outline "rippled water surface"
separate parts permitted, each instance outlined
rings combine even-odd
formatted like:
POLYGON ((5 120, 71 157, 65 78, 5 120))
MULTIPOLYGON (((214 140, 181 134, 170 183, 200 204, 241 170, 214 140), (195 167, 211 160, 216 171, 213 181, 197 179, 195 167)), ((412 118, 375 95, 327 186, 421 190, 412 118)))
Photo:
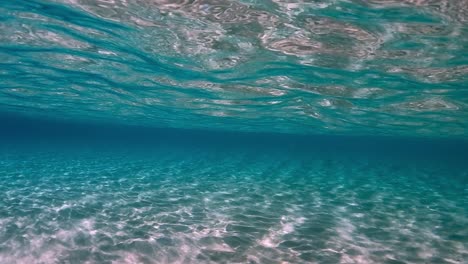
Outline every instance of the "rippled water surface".
POLYGON ((5 111, 70 119, 99 120, 163 127, 197 128, 302 133, 374 134, 432 136, 467 136, 468 70, 468 2, 464 0, 367 0, 284 1, 280 0, 219 0, 16 0, 0 2, 0 110, 5 111))
POLYGON ((163 263, 241 263, 400 264, 404 263, 467 264, 468 253, 468 0, 117 0, 0 0, 0 264, 163 263))

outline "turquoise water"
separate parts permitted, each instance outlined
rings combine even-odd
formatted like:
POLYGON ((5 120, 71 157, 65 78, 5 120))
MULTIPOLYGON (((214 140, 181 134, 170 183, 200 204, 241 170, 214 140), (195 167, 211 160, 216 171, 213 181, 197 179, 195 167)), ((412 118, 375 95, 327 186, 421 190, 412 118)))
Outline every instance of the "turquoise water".
POLYGON ((336 134, 467 137, 468 115, 468 52, 467 1, 393 0, 264 1, 146 0, 5 0, 0 2, 0 110, 74 120, 119 122, 129 124, 165 127, 299 133, 304 134, 336 134))
POLYGON ((408 263, 463 264, 468 257, 468 1, 398 0, 261 1, 151 0, 0 0, 0 264, 71 263, 408 263))
POLYGON ((40 121, 9 116, 3 119, 10 129, 4 129, 0 141, 0 263, 465 263, 468 258, 468 165, 468 143, 461 140, 369 137, 303 136, 143 128, 40 121))
POLYGON ((328 138, 310 142, 310 146, 285 148, 289 140, 274 146, 274 141, 265 141, 254 148, 238 140, 236 144, 223 145, 199 136, 195 137, 200 144, 190 144, 171 134, 162 137, 162 142, 119 143, 121 139, 103 140, 93 144, 85 140, 72 144, 48 140, 38 144, 7 142, 0 153, 2 173, 0 180, 0 263, 464 263, 468 256, 467 240, 468 212, 468 170, 461 153, 451 155, 446 144, 427 146, 439 154, 425 154, 414 149, 422 148, 421 144, 412 144, 405 154, 401 154, 408 144, 371 140, 380 147, 359 152, 355 145, 342 142, 335 144, 328 138))

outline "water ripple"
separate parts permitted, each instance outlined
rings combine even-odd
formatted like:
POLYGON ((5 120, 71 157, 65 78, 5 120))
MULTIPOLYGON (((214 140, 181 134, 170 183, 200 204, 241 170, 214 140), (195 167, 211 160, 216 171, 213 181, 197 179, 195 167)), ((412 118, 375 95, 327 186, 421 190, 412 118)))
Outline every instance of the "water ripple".
POLYGON ((390 0, 362 1, 291 1, 131 0, 32 0, 28 1, 3 1, 0 6, 0 110, 70 119, 103 120, 153 126, 303 133, 383 134, 433 136, 467 136, 467 123, 468 52, 467 1, 394 1, 390 0))

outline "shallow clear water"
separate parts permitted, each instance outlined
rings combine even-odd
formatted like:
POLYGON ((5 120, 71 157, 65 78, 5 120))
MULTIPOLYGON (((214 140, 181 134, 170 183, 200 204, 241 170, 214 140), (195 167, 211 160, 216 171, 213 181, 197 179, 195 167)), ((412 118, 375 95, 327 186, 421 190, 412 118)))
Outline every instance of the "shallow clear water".
POLYGON ((303 137, 287 135, 150 129, 116 126, 27 121, 10 118, 0 140, 0 263, 441 263, 463 263, 468 257, 468 142, 457 140, 421 140, 413 138, 348 137, 322 136, 303 137))
POLYGON ((0 0, 0 264, 76 263, 467 263, 468 249, 468 1, 394 0, 261 1, 157 0, 0 0))
POLYGON ((0 180, 0 223, 0 263, 368 263, 461 263, 468 258, 467 237, 468 215, 467 209, 468 171, 465 165, 440 163, 435 160, 417 161, 394 158, 377 158, 366 155, 325 155, 321 152, 312 150, 308 154, 282 151, 278 149, 268 150, 185 147, 160 147, 149 150, 100 147, 100 149, 75 147, 71 150, 47 147, 41 150, 26 148, 1 154, 2 176, 0 180))

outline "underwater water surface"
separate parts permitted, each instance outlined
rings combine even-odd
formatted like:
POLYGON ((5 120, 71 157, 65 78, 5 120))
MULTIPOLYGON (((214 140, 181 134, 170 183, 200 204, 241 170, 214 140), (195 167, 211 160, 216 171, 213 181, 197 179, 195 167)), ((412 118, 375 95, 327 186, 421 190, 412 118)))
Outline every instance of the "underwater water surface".
POLYGON ((468 256, 468 4, 467 0, 297 0, 0 0, 0 264, 99 263, 392 263, 467 264, 468 256))
POLYGON ((468 122, 468 2, 464 0, 367 0, 327 0, 323 1, 243 0, 15 0, 0 2, 0 110, 74 120, 104 120, 129 124, 164 127, 217 129, 243 131, 286 132, 296 134, 338 134, 466 137, 468 122))

